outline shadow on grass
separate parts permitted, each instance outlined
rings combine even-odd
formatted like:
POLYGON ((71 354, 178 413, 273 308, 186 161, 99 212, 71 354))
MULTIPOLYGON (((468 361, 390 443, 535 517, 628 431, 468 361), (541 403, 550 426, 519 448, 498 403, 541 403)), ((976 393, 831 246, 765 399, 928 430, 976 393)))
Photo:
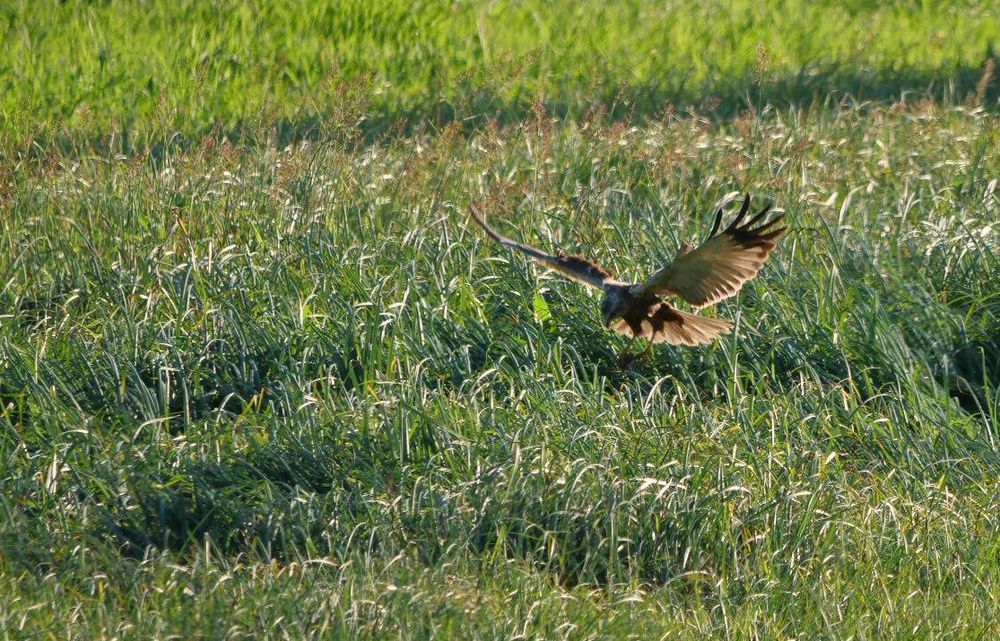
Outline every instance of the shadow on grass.
MULTIPOLYGON (((686 555, 686 543, 709 535, 722 526, 725 499, 716 492, 695 491, 665 502, 632 481, 616 481, 621 500, 609 502, 604 474, 575 462, 562 473, 535 474, 514 464, 488 468, 447 488, 432 483, 415 468, 397 468, 384 438, 361 439, 356 432, 345 430, 320 443, 300 444, 288 442, 261 445, 245 457, 216 463, 190 461, 179 470, 151 474, 147 465, 138 465, 128 474, 129 507, 106 513, 105 531, 94 534, 115 540, 124 555, 141 559, 153 550, 186 551, 210 541, 212 549, 226 557, 244 556, 287 563, 304 558, 331 557, 344 561, 353 558, 391 557, 404 548, 430 566, 456 549, 467 550, 486 559, 496 555, 528 561, 566 585, 610 583, 633 575, 646 582, 663 584, 690 562, 703 566, 726 563, 725 544, 710 544, 692 562, 686 555), (616 547, 611 535, 618 522, 654 523, 632 545, 616 547), (568 490, 560 480, 573 477, 578 481, 568 490)), ((695 480, 699 489, 715 471, 709 470, 695 480)))
POLYGON ((323 555, 338 551, 346 556, 351 546, 344 541, 359 527, 370 535, 385 525, 368 496, 384 493, 397 468, 384 442, 347 430, 335 430, 321 442, 306 444, 293 440, 262 444, 245 455, 216 463, 192 460, 177 470, 153 473, 145 463, 136 465, 127 475, 127 484, 134 499, 131 508, 106 512, 106 532, 116 539, 124 555, 142 558, 150 549, 182 551, 207 539, 224 555, 248 554, 262 558, 290 561, 299 553, 320 550, 323 555))

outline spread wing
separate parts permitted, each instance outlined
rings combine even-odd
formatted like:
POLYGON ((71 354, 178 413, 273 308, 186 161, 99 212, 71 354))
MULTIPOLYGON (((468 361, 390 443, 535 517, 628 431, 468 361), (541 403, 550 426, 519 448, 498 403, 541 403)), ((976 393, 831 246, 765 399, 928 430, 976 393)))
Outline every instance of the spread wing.
POLYGON ((697 309, 714 304, 737 293, 743 284, 754 277, 776 246, 775 240, 786 231, 786 226, 775 227, 783 218, 782 214, 758 226, 770 209, 770 204, 746 222, 741 224, 748 213, 751 198, 748 193, 737 216, 725 230, 717 234, 722 218, 722 209, 718 211, 714 225, 708 239, 693 251, 679 255, 674 262, 651 275, 647 280, 634 288, 634 294, 678 295, 697 309))
POLYGON ((527 245, 522 244, 500 235, 491 228, 485 221, 479 208, 474 204, 470 206, 470 211, 473 218, 491 238, 510 248, 525 254, 534 260, 567 277, 578 282, 602 290, 604 283, 612 278, 611 274, 597 263, 578 255, 567 255, 563 253, 552 255, 527 245))
POLYGON ((680 311, 664 302, 657 302, 647 308, 627 314, 610 327, 617 332, 629 336, 646 339, 653 343, 665 342, 672 345, 696 346, 706 344, 731 331, 731 323, 727 320, 704 317, 680 311))

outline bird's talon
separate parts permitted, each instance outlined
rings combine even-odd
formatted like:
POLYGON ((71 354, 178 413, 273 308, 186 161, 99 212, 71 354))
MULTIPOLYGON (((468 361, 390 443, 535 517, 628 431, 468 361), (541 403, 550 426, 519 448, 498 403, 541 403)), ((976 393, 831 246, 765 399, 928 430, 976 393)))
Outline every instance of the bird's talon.
POLYGON ((626 370, 632 366, 638 358, 637 354, 630 352, 624 352, 618 356, 617 363, 619 369, 626 370))

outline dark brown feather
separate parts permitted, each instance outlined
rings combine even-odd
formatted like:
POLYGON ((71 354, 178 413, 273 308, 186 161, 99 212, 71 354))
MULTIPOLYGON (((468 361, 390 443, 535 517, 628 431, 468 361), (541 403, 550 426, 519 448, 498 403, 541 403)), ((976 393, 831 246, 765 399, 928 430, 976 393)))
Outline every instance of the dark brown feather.
POLYGON ((476 205, 472 204, 469 209, 474 220, 485 232, 489 236, 503 245, 519 252, 571 279, 600 290, 611 277, 611 274, 595 262, 580 255, 567 255, 561 251, 554 255, 531 246, 510 239, 499 234, 487 224, 482 213, 476 205))
POLYGON ((585 277, 597 280, 604 280, 612 278, 612 274, 600 265, 593 261, 579 254, 567 255, 562 251, 558 251, 554 259, 566 269, 585 275, 585 277))
POLYGON ((771 208, 767 206, 747 220, 751 197, 747 195, 733 221, 722 231, 717 234, 721 219, 721 210, 717 213, 712 232, 703 244, 691 252, 679 252, 671 264, 659 270, 631 291, 637 295, 678 295, 697 308, 713 304, 735 294, 745 282, 753 278, 776 246, 776 241, 787 229, 778 225, 783 218, 781 214, 762 224, 771 208))

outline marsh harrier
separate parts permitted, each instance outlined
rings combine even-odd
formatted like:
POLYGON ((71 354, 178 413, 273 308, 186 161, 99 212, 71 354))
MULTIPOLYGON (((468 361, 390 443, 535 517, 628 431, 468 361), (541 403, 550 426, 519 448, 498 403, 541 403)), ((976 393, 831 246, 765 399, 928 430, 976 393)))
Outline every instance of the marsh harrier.
POLYGON ((776 241, 787 229, 783 226, 776 227, 784 217, 780 214, 762 223, 770 208, 770 204, 744 223, 752 200, 749 193, 732 223, 719 233, 724 211, 719 208, 710 235, 700 246, 690 252, 683 245, 673 262, 657 271, 642 282, 633 284, 614 279, 609 271, 590 259, 579 255, 550 254, 500 235, 487 224, 477 205, 470 206, 472 217, 490 237, 575 281, 604 291, 601 309, 604 326, 627 336, 644 338, 653 343, 694 346, 708 343, 731 330, 731 321, 687 313, 677 309, 663 299, 678 296, 696 309, 713 305, 736 294, 744 284, 755 276, 775 247, 776 241))

